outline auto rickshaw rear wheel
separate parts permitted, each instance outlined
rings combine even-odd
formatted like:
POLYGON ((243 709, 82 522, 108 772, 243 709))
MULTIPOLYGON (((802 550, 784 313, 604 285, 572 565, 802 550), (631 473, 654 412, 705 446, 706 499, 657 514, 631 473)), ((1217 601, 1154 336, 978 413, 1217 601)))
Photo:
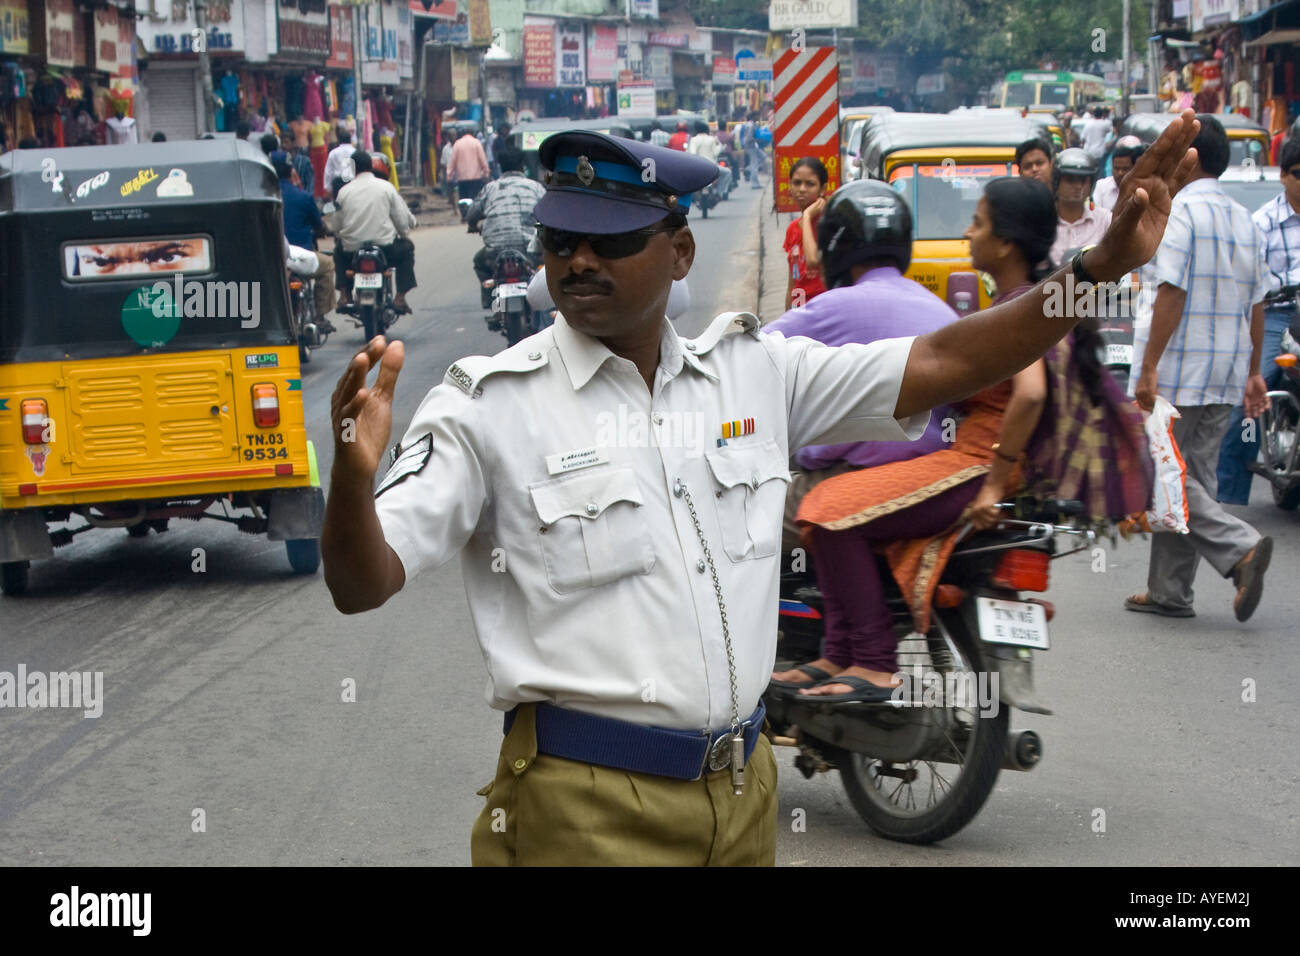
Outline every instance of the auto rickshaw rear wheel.
POLYGON ((28 577, 29 561, 18 561, 16 562, 7 562, 0 564, 0 590, 6 596, 17 596, 26 592, 28 585, 28 577))
POLYGON ((316 572, 321 560, 321 553, 318 539, 291 539, 285 541, 286 554, 293 571, 297 574, 312 574, 316 572))

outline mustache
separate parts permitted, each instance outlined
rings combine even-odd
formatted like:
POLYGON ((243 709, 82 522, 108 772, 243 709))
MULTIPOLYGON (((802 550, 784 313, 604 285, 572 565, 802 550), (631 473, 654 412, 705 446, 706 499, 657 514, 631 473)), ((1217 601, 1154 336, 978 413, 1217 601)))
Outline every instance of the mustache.
POLYGON ((568 292, 575 288, 580 288, 610 294, 614 291, 612 284, 605 280, 589 277, 569 276, 560 280, 559 287, 562 292, 568 292))

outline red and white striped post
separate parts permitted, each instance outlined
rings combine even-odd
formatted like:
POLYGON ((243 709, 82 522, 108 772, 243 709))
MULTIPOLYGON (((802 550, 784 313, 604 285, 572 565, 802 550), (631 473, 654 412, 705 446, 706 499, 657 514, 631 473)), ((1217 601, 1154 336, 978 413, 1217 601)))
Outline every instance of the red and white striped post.
POLYGON ((775 113, 772 126, 777 209, 786 212, 799 210, 790 195, 789 184, 790 169, 799 158, 811 156, 821 160, 830 175, 825 194, 832 192, 840 184, 839 111, 838 83, 839 67, 836 47, 820 47, 785 51, 776 60, 773 67, 775 113))

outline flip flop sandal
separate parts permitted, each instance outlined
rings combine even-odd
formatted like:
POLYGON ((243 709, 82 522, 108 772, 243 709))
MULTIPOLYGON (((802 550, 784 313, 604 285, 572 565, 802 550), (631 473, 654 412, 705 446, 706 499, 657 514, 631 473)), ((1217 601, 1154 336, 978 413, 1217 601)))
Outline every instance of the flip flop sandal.
POLYGON ((798 700, 822 703, 847 703, 851 702, 874 703, 887 702, 892 699, 896 689, 878 686, 863 678, 852 676, 838 675, 819 682, 818 685, 842 683, 854 688, 852 692, 832 695, 798 695, 798 700))
POLYGON ((785 690, 795 690, 806 687, 811 687, 828 679, 833 676, 822 669, 809 664, 797 665, 794 669, 810 677, 811 681, 785 681, 771 680, 769 687, 785 690))
POLYGON ((1263 579, 1270 562, 1273 546, 1272 538, 1264 535, 1255 547, 1251 559, 1236 576, 1237 595, 1234 601, 1234 613, 1239 622, 1245 622, 1254 612, 1262 595, 1263 579))
POLYGON ((1191 607, 1176 607, 1159 604, 1150 600, 1148 593, 1143 592, 1131 596, 1124 601, 1124 608, 1131 611, 1160 614, 1158 615, 1177 618, 1189 618, 1197 616, 1191 607))

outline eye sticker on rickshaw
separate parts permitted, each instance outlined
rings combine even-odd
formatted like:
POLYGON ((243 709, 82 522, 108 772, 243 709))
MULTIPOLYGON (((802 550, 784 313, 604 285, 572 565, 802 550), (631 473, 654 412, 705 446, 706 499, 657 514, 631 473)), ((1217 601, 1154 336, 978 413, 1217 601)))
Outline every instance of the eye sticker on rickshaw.
POLYGON ((149 239, 69 242, 62 247, 64 278, 75 282, 96 280, 119 279, 125 276, 155 273, 204 273, 212 270, 211 241, 205 236, 186 236, 149 239))
POLYGON ((160 198, 181 197, 190 197, 194 195, 193 185, 188 181, 187 174, 183 169, 177 169, 173 168, 158 186, 156 190, 156 196, 160 198))

